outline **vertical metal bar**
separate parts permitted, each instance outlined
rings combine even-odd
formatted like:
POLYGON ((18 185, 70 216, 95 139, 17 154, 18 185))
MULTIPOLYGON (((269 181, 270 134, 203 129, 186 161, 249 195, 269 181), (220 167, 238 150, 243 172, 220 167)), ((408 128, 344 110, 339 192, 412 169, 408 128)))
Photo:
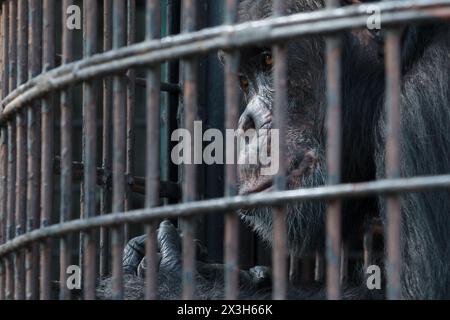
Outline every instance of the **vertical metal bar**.
POLYGON ((17 80, 17 1, 9 1, 9 41, 8 45, 9 51, 8 53, 9 57, 9 90, 12 91, 16 88, 17 80))
MULTIPOLYGON (((6 243, 7 237, 7 208, 6 206, 7 192, 7 132, 5 127, 1 127, 0 130, 0 244, 6 243)), ((2 98, 5 98, 8 92, 8 41, 9 35, 8 5, 5 0, 2 4, 1 35, 2 57, 2 98)), ((6 297, 6 268, 8 263, 8 259, 1 259, 0 264, 0 300, 4 300, 6 297)))
MULTIPOLYGON (((284 190, 286 187, 286 178, 287 164, 284 160, 287 153, 286 138, 286 119, 288 99, 287 94, 287 55, 288 49, 286 44, 277 44, 273 46, 274 66, 274 85, 275 95, 273 117, 274 129, 279 131, 279 150, 280 156, 279 171, 275 181, 275 186, 277 190, 284 190)), ((286 299, 288 278, 288 261, 287 238, 286 211, 286 207, 277 207, 273 209, 273 243, 272 247, 273 271, 273 299, 280 300, 286 299)), ((280 16, 286 14, 286 3, 282 0, 278 0, 273 3, 274 16, 280 16)))
MULTIPOLYGON (((154 65, 149 68, 147 72, 147 104, 146 121, 147 125, 146 140, 146 207, 154 207, 159 205, 160 175, 160 107, 161 95, 160 91, 161 69, 160 65, 154 65)), ((146 299, 156 299, 158 294, 157 287, 157 272, 158 268, 157 249, 157 236, 156 229, 158 224, 154 221, 147 225, 146 262, 147 260, 146 281, 146 299)), ((147 0, 146 5, 146 40, 161 38, 161 7, 160 0, 147 0)))
MULTIPOLYGON (((40 193, 40 152, 40 131, 39 102, 35 100, 27 110, 27 137, 28 165, 27 212, 27 232, 30 232, 38 227, 40 199, 39 197, 40 193)), ((29 79, 37 76, 42 70, 42 2, 38 0, 28 0, 29 9, 28 38, 30 55, 28 63, 29 67, 29 79)), ((34 300, 38 298, 39 283, 38 280, 38 273, 39 259, 37 251, 38 245, 34 244, 26 249, 26 298, 29 300, 34 300)))
MULTIPOLYGON (((160 173, 160 118, 161 86, 161 69, 160 65, 155 65, 150 67, 147 72, 147 111, 146 115, 147 129, 146 179, 145 207, 155 207, 159 205, 160 173)), ((158 260, 156 256, 157 247, 156 234, 157 223, 154 221, 147 226, 147 241, 146 250, 147 268, 146 299, 153 300, 157 298, 157 280, 158 260)), ((161 4, 159 0, 147 0, 146 9, 146 39, 148 40, 161 38, 161 4)))
MULTIPOLYGON (((102 150, 102 166, 108 180, 111 172, 111 145, 112 117, 112 108, 113 104, 112 95, 112 80, 110 76, 103 79, 103 115, 102 150)), ((103 51, 108 51, 112 49, 112 0, 104 0, 103 5, 103 51)), ((109 244, 108 237, 109 233, 107 228, 100 228, 100 276, 103 277, 107 275, 109 271, 108 264, 108 251, 109 244)), ((111 209, 111 199, 108 184, 107 182, 102 187, 100 197, 100 213, 103 215, 109 213, 111 209)))
MULTIPOLYGON (((12 119, 7 123, 8 131, 8 156, 7 199, 7 216, 8 240, 12 240, 14 237, 15 219, 15 190, 16 166, 15 131, 15 124, 12 119)), ((9 41, 8 45, 9 69, 9 91, 16 89, 17 79, 16 67, 17 63, 16 57, 17 49, 17 1, 9 1, 9 41)), ((6 297, 8 299, 13 299, 14 295, 14 267, 12 257, 9 257, 9 261, 6 272, 7 272, 6 297)))
MULTIPOLYGON (((95 216, 96 208, 97 156, 97 99, 95 82, 92 80, 84 83, 84 104, 83 121, 85 144, 83 158, 84 156, 84 216, 87 218, 95 216)), ((96 268, 96 247, 95 230, 88 230, 84 236, 85 255, 84 264, 84 300, 95 300, 96 268)), ((85 56, 91 56, 97 52, 98 30, 98 1, 84 0, 83 4, 85 9, 86 28, 85 51, 85 56)))
POLYGON ((9 58, 9 18, 9 5, 7 1, 2 1, 2 17, 3 15, 2 24, 2 31, 3 29, 2 36, 3 34, 2 41, 2 60, 3 64, 2 83, 2 97, 6 97, 9 91, 9 67, 10 63, 9 58))
MULTIPOLYGON (((114 98, 113 107, 113 136, 114 140, 113 157, 113 212, 124 212, 124 206, 125 189, 126 181, 125 177, 126 165, 126 97, 124 75, 115 75, 113 82, 113 94, 114 98)), ((112 283, 113 299, 123 299, 123 272, 122 267, 123 245, 123 226, 115 226, 112 230, 112 283)), ((121 0, 114 0, 113 5, 113 48, 118 49, 126 44, 126 12, 125 1, 121 0)))
POLYGON ((341 251, 341 256, 340 275, 340 282, 341 286, 346 284, 348 277, 348 269, 349 249, 349 243, 347 242, 342 242, 341 251))
MULTIPOLYGON (((341 55, 342 53, 340 35, 334 35, 326 38, 327 92, 327 101, 328 105, 327 114, 327 156, 328 178, 328 184, 331 185, 340 183, 341 157, 341 55)), ((333 300, 337 300, 341 298, 340 277, 340 261, 341 239, 341 201, 337 199, 328 201, 326 227, 326 249, 327 271, 327 298, 333 300)), ((338 0, 327 0, 326 4, 328 8, 336 7, 340 4, 338 0)))
MULTIPOLYGON (((72 88, 69 87, 61 92, 61 174, 60 181, 61 185, 60 208, 60 222, 62 223, 71 220, 72 200, 72 181, 73 177, 72 166, 73 159, 72 148, 72 88)), ((70 292, 67 286, 67 269, 70 263, 71 248, 69 244, 69 238, 67 235, 60 238, 60 263, 59 282, 60 280, 59 297, 60 300, 66 300, 70 299, 70 292)), ((64 22, 62 25, 62 64, 71 63, 74 59, 74 52, 73 48, 74 38, 74 32, 68 28, 64 22)), ((62 11, 63 22, 67 15, 67 9, 75 3, 74 0, 63 0, 62 11)))
MULTIPOLYGON (((400 178, 400 151, 401 117, 400 102, 401 86, 400 88, 401 74, 400 70, 401 52, 400 45, 401 33, 399 30, 393 29, 386 32, 386 45, 385 50, 386 62, 385 66, 386 70, 386 107, 387 111, 386 172, 387 179, 400 178)), ((402 298, 401 285, 401 209, 400 196, 394 194, 387 197, 387 294, 387 298, 397 300, 402 298)))
MULTIPOLYGON (((42 99, 42 133, 41 182, 41 227, 45 227, 49 225, 51 220, 53 207, 53 166, 54 144, 53 125, 54 121, 53 116, 53 98, 51 94, 42 99)), ((43 71, 45 72, 55 67, 55 16, 56 12, 55 9, 56 5, 55 0, 44 0, 43 5, 43 71)), ((46 240, 41 243, 40 262, 40 299, 45 300, 49 300, 51 296, 50 284, 51 252, 51 248, 50 241, 46 240)))
POLYGON ((315 270, 314 279, 316 282, 320 282, 323 280, 324 272, 324 258, 321 252, 317 251, 315 257, 315 270))
MULTIPOLYGON (((183 256, 183 277, 182 275, 183 291, 182 298, 185 300, 192 300, 195 296, 195 268, 196 252, 194 243, 195 227, 195 222, 193 218, 186 218, 182 220, 183 228, 183 240, 182 244, 183 256)), ((195 58, 190 58, 183 61, 184 65, 184 73, 183 77, 184 81, 184 124, 185 128, 193 138, 194 135, 194 125, 197 115, 197 63, 195 58)), ((191 159, 193 163, 184 165, 184 176, 182 188, 183 190, 183 202, 195 201, 197 197, 197 169, 194 158, 197 150, 193 150, 191 159)), ((182 2, 183 28, 183 32, 191 32, 195 30, 197 14, 196 1, 192 0, 186 0, 182 2)))
MULTIPOLYGON (((134 124, 135 96, 135 91, 136 73, 134 69, 130 69, 127 73, 126 114, 126 168, 127 183, 133 176, 134 168, 134 159, 133 155, 134 143, 134 124)), ((135 43, 136 27, 136 0, 127 0, 127 45, 131 45, 135 43)), ((128 182, 125 196, 125 211, 131 210, 131 195, 130 184, 128 182)), ((126 223, 124 230, 124 239, 129 240, 129 227, 126 223)))
MULTIPOLYGON (((6 169, 7 171, 6 162, 6 133, 2 127, 0 130, 0 246, 6 242, 6 169)), ((5 41, 5 33, 6 29, 4 24, 7 18, 4 9, 5 8, 2 4, 0 20, 0 34, 1 56, 2 61, 1 66, 1 81, 5 82, 5 71, 6 67, 5 62, 5 52, 6 48, 5 41)), ((0 259, 0 301, 5 299, 5 287, 6 283, 5 272, 5 259, 0 259)), ((1 89, 2 90, 1 97, 5 97, 4 85, 1 89)))
MULTIPOLYGON (((26 176, 27 169, 26 140, 26 115, 23 109, 17 113, 16 120, 16 128, 17 132, 16 139, 17 162, 16 171, 16 195, 17 199, 16 206, 16 236, 20 236, 26 230, 26 206, 27 174, 26 176)), ((18 0, 18 27, 17 31, 18 37, 18 45, 17 49, 18 59, 18 69, 17 86, 27 81, 28 72, 27 67, 28 58, 27 53, 27 0, 18 0)), ((19 250, 15 255, 15 300, 25 300, 25 263, 23 250, 19 250)))
MULTIPOLYGON (((15 185, 15 173, 16 169, 15 152, 15 127, 13 123, 9 120, 7 127, 8 132, 7 135, 8 139, 7 146, 8 157, 7 180, 7 234, 8 240, 12 240, 14 237, 14 223, 15 185)), ((11 300, 14 296, 14 274, 13 261, 11 256, 8 256, 7 266, 6 273, 6 299, 11 300)))
MULTIPOLYGON (((226 214, 225 219, 225 258, 225 298, 228 300, 236 300, 239 296, 239 218, 237 212, 231 212, 226 214)), ((238 51, 226 52, 225 61, 225 129, 229 129, 233 130, 238 127, 240 94, 239 83, 239 71, 240 55, 238 51)), ((227 164, 225 168, 225 196, 235 196, 237 193, 237 167, 233 164, 227 164)), ((238 0, 226 0, 225 24, 230 25, 237 23, 238 0)))
POLYGON ((364 275, 366 275, 367 268, 372 264, 373 260, 373 234, 374 230, 373 227, 373 223, 371 223, 368 229, 364 234, 363 242, 364 260, 364 275))

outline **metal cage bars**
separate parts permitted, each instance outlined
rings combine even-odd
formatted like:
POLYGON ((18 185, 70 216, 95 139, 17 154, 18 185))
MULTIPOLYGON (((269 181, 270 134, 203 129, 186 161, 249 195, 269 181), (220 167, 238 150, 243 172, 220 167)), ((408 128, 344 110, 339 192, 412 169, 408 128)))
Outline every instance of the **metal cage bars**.
MULTIPOLYGON (((450 187, 450 176, 442 176, 399 179, 399 110, 400 84, 399 31, 391 28, 386 37, 386 58, 388 131, 386 172, 389 180, 355 184, 340 185, 340 44, 338 31, 366 25, 365 6, 334 9, 336 1, 327 1, 328 10, 283 17, 283 1, 274 1, 275 18, 235 25, 237 0, 227 0, 225 25, 195 32, 196 1, 183 1, 183 33, 160 40, 160 4, 158 0, 147 0, 146 42, 133 45, 132 28, 134 1, 104 0, 104 53, 97 54, 98 5, 96 1, 84 1, 86 12, 83 60, 73 62, 72 33, 62 28, 63 65, 55 69, 55 0, 3 1, 1 20, 2 56, 3 70, 0 160, 0 196, 2 209, 0 235, 0 298, 32 299, 38 296, 34 261, 40 256, 40 298, 50 299, 50 238, 60 238, 60 299, 66 299, 70 297, 64 285, 64 269, 70 258, 64 254, 69 233, 84 233, 84 298, 95 299, 96 261, 95 229, 103 230, 101 244, 106 242, 105 231, 109 226, 112 230, 113 299, 123 298, 122 254, 125 224, 140 222, 147 224, 147 298, 156 299, 156 223, 158 219, 179 217, 183 218, 183 299, 195 298, 195 251, 193 243, 195 224, 192 216, 214 212, 226 214, 225 249, 226 298, 238 298, 238 257, 237 216, 232 211, 241 207, 274 206, 274 299, 285 299, 287 288, 287 261, 285 207, 288 202, 310 200, 328 200, 327 227, 327 292, 330 299, 340 299, 340 202, 342 198, 378 194, 388 195, 388 298, 400 299, 400 210, 399 193, 450 187), (238 120, 237 77, 240 46, 265 42, 274 45, 275 127, 285 131, 286 87, 286 41, 294 37, 327 33, 327 150, 329 185, 312 189, 285 191, 284 163, 277 179, 277 191, 265 195, 236 196, 236 178, 233 166, 226 167, 226 198, 196 202, 196 167, 188 164, 184 169, 183 204, 160 207, 159 148, 159 105, 161 88, 160 63, 167 60, 183 58, 184 126, 192 132, 197 113, 196 88, 197 84, 195 55, 221 49, 226 51, 225 75, 226 79, 226 128, 235 128, 238 120), (134 74, 129 72, 125 83, 125 71, 142 66, 147 68, 146 84, 147 96, 146 208, 126 213, 127 178, 131 173, 132 130, 129 119, 133 109, 134 74), (73 167, 71 151, 71 85, 84 82, 83 137, 83 217, 71 221, 71 194, 73 167), (107 214, 107 192, 102 190, 101 216, 96 215, 95 197, 97 185, 96 150, 96 79, 103 77, 104 115, 102 162, 105 168, 112 165, 113 181, 112 214, 107 214), (49 225, 53 199, 53 139, 54 91, 61 91, 61 192, 60 223, 49 225), (113 124, 114 148, 109 149, 108 118, 113 124), (40 65, 39 40, 42 36, 42 65, 40 65), (40 243, 40 253, 36 251, 35 243, 40 243), (33 50, 27 62, 27 49, 33 50), (40 219, 40 228, 36 230, 38 215, 40 219), (108 79, 109 74, 113 76, 113 85, 108 79)), ((450 1, 432 1, 380 2, 384 26, 390 26, 415 21, 450 17, 450 1)), ((106 252, 100 246, 100 274, 106 272, 106 252)), ((63 9, 74 1, 64 0, 63 9)))

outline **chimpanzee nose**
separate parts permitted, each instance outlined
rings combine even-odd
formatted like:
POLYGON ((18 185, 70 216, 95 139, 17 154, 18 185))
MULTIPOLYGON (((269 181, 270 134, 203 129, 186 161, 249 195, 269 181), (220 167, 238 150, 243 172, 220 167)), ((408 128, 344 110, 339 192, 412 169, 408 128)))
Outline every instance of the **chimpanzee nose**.
POLYGON ((245 131, 250 129, 254 129, 258 130, 270 122, 271 118, 271 113, 269 109, 260 101, 250 102, 247 106, 245 110, 240 117, 239 124, 238 128, 245 131))

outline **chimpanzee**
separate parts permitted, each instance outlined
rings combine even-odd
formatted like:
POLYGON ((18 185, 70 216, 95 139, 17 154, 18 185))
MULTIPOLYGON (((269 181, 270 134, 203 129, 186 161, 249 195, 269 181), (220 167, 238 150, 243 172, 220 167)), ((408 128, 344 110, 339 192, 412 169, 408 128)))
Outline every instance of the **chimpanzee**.
MULTIPOLYGON (((403 27, 401 43, 401 177, 409 177, 450 173, 450 30, 447 24, 430 22, 403 27)), ((361 182, 385 178, 385 152, 386 134, 384 51, 383 30, 350 30, 342 34, 343 47, 342 66, 342 121, 343 125, 342 182, 361 182)), ((288 125, 287 136, 289 172, 288 188, 307 188, 324 185, 327 179, 325 156, 326 114, 325 39, 323 35, 290 40, 288 44, 288 125)), ((431 299, 450 298, 450 191, 429 191, 401 195, 402 214, 401 231, 402 264, 401 287, 403 297, 409 299, 431 299)), ((239 123, 239 128, 271 128, 274 94, 272 73, 273 61, 271 47, 248 47, 241 51, 240 81, 246 104, 239 123)), ((317 201, 289 204, 287 218, 289 247, 291 254, 298 256, 324 249, 325 203, 317 201)), ((160 298, 165 299, 179 298, 181 278, 180 238, 175 227, 168 222, 162 222, 158 234, 160 249, 160 298)), ((386 220, 385 197, 379 197, 344 201, 342 208, 343 239, 348 239, 362 230, 375 213, 384 224, 386 220)), ((131 241, 125 251, 124 265, 126 272, 126 299, 138 299, 143 297, 142 259, 143 237, 131 241)), ((196 296, 205 299, 223 297, 223 277, 219 267, 198 263, 196 296)), ((241 298, 270 298, 270 289, 264 290, 270 270, 260 267, 241 272, 241 298)), ((238 168, 240 195, 271 191, 271 183, 252 166, 242 165, 238 168)), ((269 244, 272 240, 272 209, 240 210, 241 218, 269 244)), ((272 0, 241 0, 239 7, 239 22, 261 19, 272 15, 272 0)), ((324 7, 324 0, 287 0, 288 14, 318 10, 324 7)), ((306 289, 292 287, 289 291, 289 298, 325 298, 324 288, 306 289)), ((344 298, 377 298, 360 280, 359 285, 343 289, 344 298)), ((100 298, 110 297, 109 280, 101 282, 98 292, 100 298)), ((347 0, 342 5, 356 4, 365 1, 347 0)))

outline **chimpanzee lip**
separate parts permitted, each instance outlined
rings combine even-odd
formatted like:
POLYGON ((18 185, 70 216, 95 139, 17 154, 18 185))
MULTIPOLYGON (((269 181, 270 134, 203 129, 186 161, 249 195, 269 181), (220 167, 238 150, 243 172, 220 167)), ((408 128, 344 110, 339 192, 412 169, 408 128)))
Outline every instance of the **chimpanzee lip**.
POLYGON ((262 192, 267 190, 273 186, 273 179, 266 179, 262 181, 251 187, 245 187, 240 190, 239 194, 244 196, 250 194, 262 192))
MULTIPOLYGON (((274 177, 265 177, 267 178, 260 177, 256 183, 250 185, 246 184, 243 184, 241 190, 240 188, 239 194, 244 196, 256 193, 272 191, 275 190, 274 185, 274 177)), ((309 167, 304 165, 309 163, 310 159, 306 158, 297 165, 297 166, 292 168, 287 172, 286 177, 288 183, 294 181, 308 172, 309 167)))

